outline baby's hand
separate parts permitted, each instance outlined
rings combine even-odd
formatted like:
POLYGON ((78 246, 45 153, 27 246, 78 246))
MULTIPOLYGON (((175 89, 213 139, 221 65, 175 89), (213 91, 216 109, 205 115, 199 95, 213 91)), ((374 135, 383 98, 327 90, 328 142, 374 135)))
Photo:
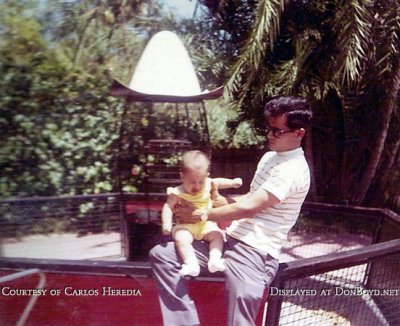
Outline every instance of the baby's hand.
POLYGON ((162 229, 162 233, 164 236, 168 236, 171 235, 171 230, 167 229, 162 228, 164 229, 162 229))
POLYGON ((213 207, 218 207, 223 206, 228 204, 228 202, 225 197, 219 194, 218 188, 215 182, 213 181, 212 180, 211 187, 211 198, 213 203, 213 207))
POLYGON ((172 229, 172 225, 169 223, 163 223, 162 226, 162 234, 165 236, 167 236, 171 234, 172 229))
POLYGON ((242 186, 243 182, 241 178, 234 178, 233 181, 233 186, 234 188, 238 188, 242 186))

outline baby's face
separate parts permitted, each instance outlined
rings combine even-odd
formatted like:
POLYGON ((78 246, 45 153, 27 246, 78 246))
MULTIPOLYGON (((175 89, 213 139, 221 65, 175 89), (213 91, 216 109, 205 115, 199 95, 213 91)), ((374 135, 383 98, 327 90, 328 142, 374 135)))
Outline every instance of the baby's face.
POLYGON ((208 176, 208 171, 206 170, 188 170, 190 171, 181 172, 181 176, 184 190, 189 194, 193 195, 203 190, 204 190, 206 184, 206 180, 208 176))

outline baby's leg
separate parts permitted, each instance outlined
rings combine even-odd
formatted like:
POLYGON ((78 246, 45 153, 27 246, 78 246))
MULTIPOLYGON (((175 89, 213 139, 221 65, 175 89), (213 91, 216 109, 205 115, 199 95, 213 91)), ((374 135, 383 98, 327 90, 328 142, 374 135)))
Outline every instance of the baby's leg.
POLYGON ((209 247, 210 253, 209 257, 208 268, 211 273, 217 272, 221 272, 225 270, 225 263, 223 258, 222 260, 222 254, 224 242, 223 237, 221 233, 217 231, 213 231, 205 235, 204 240, 209 241, 209 247))
POLYGON ((174 234, 174 238, 178 252, 183 261, 182 267, 178 273, 182 276, 195 276, 199 275, 200 271, 200 266, 196 257, 195 252, 192 246, 193 240, 193 235, 186 229, 182 228, 175 231, 174 234))

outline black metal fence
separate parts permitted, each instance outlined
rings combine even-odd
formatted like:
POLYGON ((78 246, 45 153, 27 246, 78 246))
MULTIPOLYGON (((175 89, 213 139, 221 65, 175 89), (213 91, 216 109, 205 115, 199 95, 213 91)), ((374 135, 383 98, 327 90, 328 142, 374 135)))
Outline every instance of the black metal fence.
POLYGON ((61 196, 53 197, 45 197, 14 199, 0 201, 1 218, 1 225, 0 234, 3 236, 21 236, 25 234, 33 234, 38 233, 43 234, 53 232, 78 232, 83 234, 91 232, 119 231, 119 197, 115 194, 106 194, 102 195, 61 196))
POLYGON ((109 256, 121 256, 122 252, 121 245, 121 224, 121 207, 119 197, 115 194, 106 194, 102 195, 93 195, 53 197, 28 198, 4 200, 0 200, 0 256, 10 256, 44 258, 100 258, 109 256), (108 253, 103 246, 113 246, 113 251, 108 253), (88 245, 87 252, 83 255, 84 245, 88 245), (103 239, 98 241, 95 239, 100 239, 99 235, 103 235, 103 239))
POLYGON ((307 216, 304 221, 309 227, 299 232, 315 234, 312 228, 319 224, 322 232, 324 224, 331 224, 320 240, 315 239, 322 255, 309 258, 293 260, 280 264, 280 269, 270 289, 264 323, 266 325, 358 325, 363 326, 374 325, 400 325, 400 314, 398 309, 400 305, 400 220, 397 214, 383 210, 348 207, 329 205, 306 204, 303 211, 307 216), (329 247, 332 234, 338 246, 341 240, 353 239, 351 243, 343 244, 327 254, 323 247, 329 247), (372 241, 370 245, 356 245, 365 241, 365 235, 372 241))
MULTIPOLYGON (((264 324, 269 325, 400 325, 400 315, 398 311, 400 304, 400 217, 393 212, 380 209, 305 203, 299 220, 290 234, 290 240, 284 248, 279 272, 271 287, 265 311, 264 324)), ((161 194, 128 194, 122 198, 119 194, 39 198, 7 200, 0 201, 0 227, 1 241, 0 256, 13 257, 13 252, 8 248, 23 248, 16 257, 65 259, 56 255, 60 252, 73 254, 74 259, 86 258, 90 259, 137 260, 145 259, 148 251, 157 241, 162 241, 159 223, 159 208, 166 196, 161 194), (35 247, 36 236, 55 241, 46 243, 45 250, 33 255, 25 253, 35 247), (88 256, 78 255, 83 253, 89 241, 88 256), (41 254, 51 251, 55 256, 49 257, 41 254), (89 242, 90 236, 95 236, 96 242, 89 242), (129 204, 137 209, 129 211, 129 204)))

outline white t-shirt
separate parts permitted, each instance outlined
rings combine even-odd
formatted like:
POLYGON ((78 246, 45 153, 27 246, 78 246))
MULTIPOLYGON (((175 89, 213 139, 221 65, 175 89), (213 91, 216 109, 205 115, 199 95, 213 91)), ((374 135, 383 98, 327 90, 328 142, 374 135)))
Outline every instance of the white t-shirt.
POLYGON ((251 218, 245 218, 233 221, 227 232, 232 237, 242 241, 255 248, 265 252, 278 259, 282 247, 287 239, 288 233, 295 223, 297 219, 302 205, 310 187, 310 172, 301 147, 294 150, 280 153, 272 151, 265 153, 258 164, 256 172, 250 186, 250 193, 254 192, 261 187, 275 196, 279 199, 280 203, 270 207, 256 214, 251 218))

